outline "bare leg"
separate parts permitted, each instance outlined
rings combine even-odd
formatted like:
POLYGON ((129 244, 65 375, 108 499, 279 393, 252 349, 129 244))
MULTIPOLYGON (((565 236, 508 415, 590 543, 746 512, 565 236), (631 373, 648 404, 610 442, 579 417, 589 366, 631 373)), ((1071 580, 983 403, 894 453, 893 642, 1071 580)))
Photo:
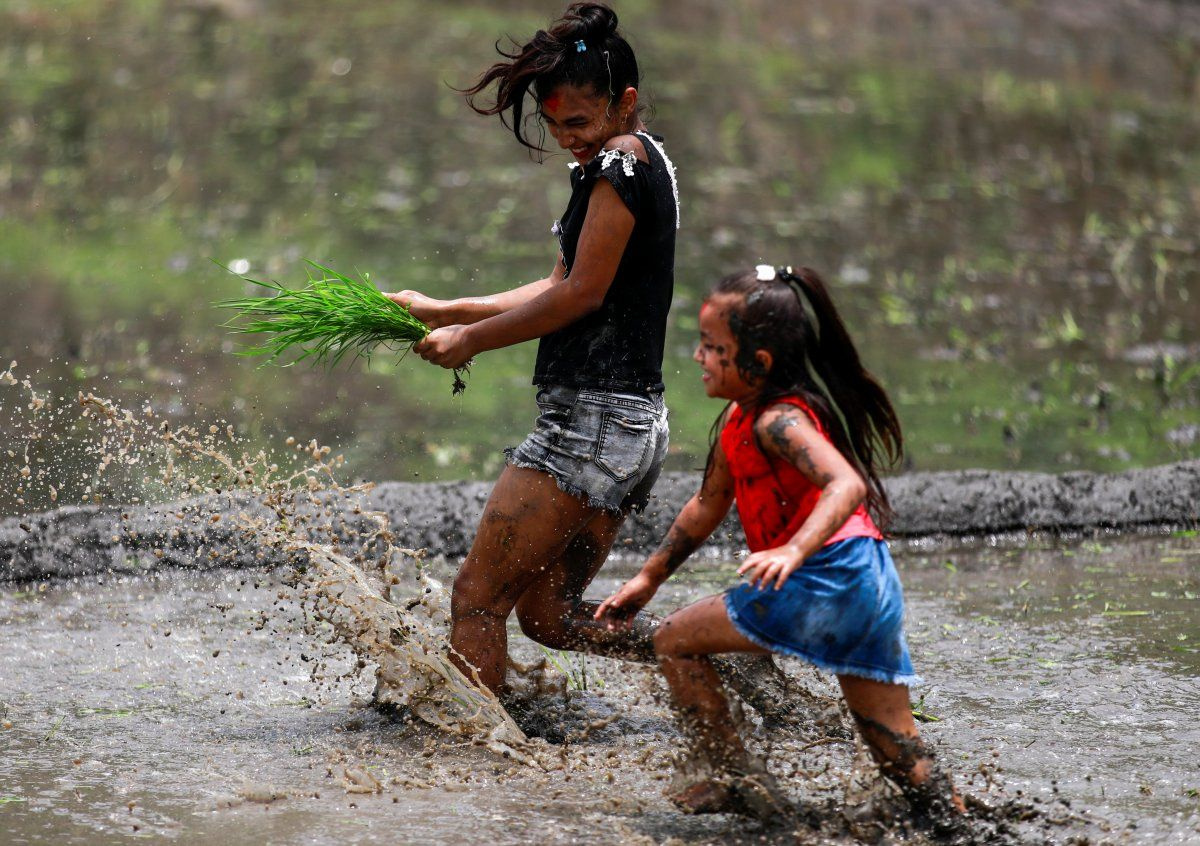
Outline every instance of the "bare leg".
POLYGON ((652 636, 658 621, 650 615, 639 613, 629 631, 614 632, 593 618, 597 603, 582 600, 583 594, 607 558, 624 517, 601 511, 570 541, 561 557, 550 565, 526 590, 516 604, 516 610, 523 632, 532 639, 550 648, 583 651, 604 656, 649 663, 654 657, 652 636))
POLYGON ((748 754, 734 724, 719 676, 709 656, 714 653, 731 652, 766 653, 763 649, 741 635, 729 620, 722 595, 711 596, 672 614, 662 623, 654 637, 655 651, 685 728, 693 733, 698 750, 715 769, 733 769, 745 771, 749 763, 748 754))
MULTIPOLYGON (((660 620, 645 611, 636 615, 629 631, 613 632, 593 618, 597 603, 583 600, 582 596, 606 560, 617 532, 625 518, 601 511, 572 539, 563 556, 526 590, 515 607, 524 634, 549 648, 576 650, 609 657, 649 663, 655 659, 652 639, 660 620)), ((786 720, 792 716, 793 705, 786 677, 766 653, 725 655, 712 660, 720 679, 768 720, 786 720)))
POLYGON ((468 677, 476 676, 479 683, 498 693, 503 684, 507 655, 506 621, 522 594, 560 559, 570 542, 598 512, 560 489, 549 475, 539 471, 509 466, 502 472, 488 500, 473 545, 456 578, 451 602, 453 660, 468 677))
POLYGON ((683 809, 695 812, 738 810, 765 819, 790 818, 795 814, 761 761, 752 758, 737 731, 711 654, 725 652, 751 653, 740 657, 765 657, 766 651, 740 634, 731 624, 721 594, 702 600, 667 617, 654 635, 655 649, 685 730, 692 734, 697 757, 708 766, 713 775, 673 791, 672 800, 683 809))
POLYGON ((964 812, 965 808, 949 777, 938 769, 932 753, 921 740, 912 714, 907 686, 885 683, 850 675, 839 675, 838 679, 848 706, 871 753, 883 773, 900 787, 910 802, 926 808, 947 802, 956 810, 964 812))

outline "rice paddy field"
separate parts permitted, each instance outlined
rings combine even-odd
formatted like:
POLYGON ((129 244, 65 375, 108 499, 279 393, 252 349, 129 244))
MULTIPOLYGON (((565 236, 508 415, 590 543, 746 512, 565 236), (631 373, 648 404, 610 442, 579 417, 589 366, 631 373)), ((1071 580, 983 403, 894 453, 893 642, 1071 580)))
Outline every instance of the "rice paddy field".
MULTIPOLYGON (((259 279, 302 288, 310 261, 388 291, 411 287, 435 296, 479 295, 545 276, 556 257, 550 227, 568 198, 567 155, 529 156, 498 123, 472 114, 455 92, 492 61, 497 36, 527 34, 561 11, 560 3, 266 0, 6 0, 0 4, 0 308, 0 531, 27 532, 36 512, 79 504, 161 504, 181 522, 243 532, 229 561, 181 542, 62 578, 0 579, 0 843, 314 843, 927 844, 938 838, 868 807, 880 789, 840 720, 828 680, 788 663, 805 714, 782 729, 750 716, 747 729, 807 821, 771 828, 730 815, 682 816, 661 796, 682 741, 650 668, 543 651, 513 631, 515 658, 529 665, 528 762, 394 711, 372 707, 376 664, 313 609, 310 573, 262 564, 305 531, 286 498, 312 492, 341 498, 358 482, 490 480, 533 419, 532 344, 478 356, 458 394, 451 373, 386 352, 325 367, 258 365, 215 304, 254 297, 259 279), (242 505, 200 514, 164 504, 214 492, 242 505)), ((866 359, 895 399, 909 447, 903 472, 937 470, 1121 471, 1200 457, 1200 6, 1165 0, 659 0, 615 4, 643 68, 647 119, 678 167, 683 217, 665 371, 672 430, 668 470, 700 467, 717 404, 705 399, 691 356, 703 291, 728 270, 761 262, 812 265, 826 276, 866 359)), ((1009 844, 1200 844, 1200 783, 1194 762, 1200 706, 1200 546, 1194 526, 1143 533, 920 539, 897 545, 913 658, 928 681, 913 703, 949 771, 995 813, 958 842, 1009 844)), ((736 564, 726 555, 700 561, 655 600, 662 612, 731 583, 736 564)), ((609 563, 588 596, 603 597, 639 564, 632 554, 609 563)), ((420 578, 448 584, 457 563, 432 554, 420 578)), ((128 522, 107 548, 119 550, 139 529, 128 522)))
MULTIPOLYGON (((645 668, 604 659, 561 656, 571 685, 539 702, 542 717, 562 733, 542 747, 549 772, 514 763, 477 746, 360 706, 371 695, 371 678, 353 674, 354 655, 314 643, 294 596, 276 574, 227 569, 205 573, 174 570, 149 577, 98 577, 0 590, 5 637, 0 650, 5 752, 0 758, 0 831, 11 844, 134 842, 260 844, 424 843, 437 844, 832 844, 948 842, 866 828, 846 834, 840 810, 853 795, 854 748, 844 740, 814 741, 807 731, 821 715, 808 710, 799 728, 754 731, 792 801, 814 809, 822 825, 769 828, 728 815, 690 817, 676 812, 661 795, 682 742, 664 704, 658 675, 645 668)), ((915 663, 928 683, 921 691, 922 728, 962 786, 989 801, 1020 796, 1046 816, 1015 824, 1010 835, 964 842, 1012 844, 1187 844, 1200 842, 1195 717, 1200 701, 1196 599, 1200 592, 1200 544, 1194 536, 1064 540, 1011 538, 982 543, 901 547, 896 558, 907 588, 909 633, 915 663)), ((659 611, 722 588, 736 577, 728 560, 699 561, 655 600, 659 611)), ((611 563, 593 589, 601 597, 634 572, 635 560, 611 563)), ((542 655, 514 632, 516 656, 530 662, 542 655)))

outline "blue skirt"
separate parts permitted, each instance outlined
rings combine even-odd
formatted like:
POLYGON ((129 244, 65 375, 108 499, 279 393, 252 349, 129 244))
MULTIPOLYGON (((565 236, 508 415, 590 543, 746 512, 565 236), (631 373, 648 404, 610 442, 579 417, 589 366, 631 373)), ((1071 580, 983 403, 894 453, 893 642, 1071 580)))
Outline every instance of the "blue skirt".
POLYGON ((731 623, 744 637, 771 651, 801 658, 826 671, 908 686, 923 682, 914 672, 902 627, 904 605, 899 578, 886 543, 869 537, 856 537, 833 543, 807 559, 776 591, 773 586, 764 590, 743 583, 726 591, 724 599, 731 623))

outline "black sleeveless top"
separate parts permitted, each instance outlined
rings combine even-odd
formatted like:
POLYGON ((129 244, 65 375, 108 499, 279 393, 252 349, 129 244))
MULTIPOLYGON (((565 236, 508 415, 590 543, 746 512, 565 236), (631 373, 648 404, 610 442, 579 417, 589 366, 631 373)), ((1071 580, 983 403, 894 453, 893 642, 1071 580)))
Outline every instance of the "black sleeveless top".
POLYGON ((646 394, 663 391, 661 367, 664 353, 666 323, 673 292, 675 236, 678 223, 678 196, 673 166, 660 145, 661 139, 638 131, 649 161, 644 163, 633 154, 617 150, 603 151, 585 166, 571 165, 572 194, 562 217, 554 226, 569 279, 595 180, 605 177, 635 217, 635 224, 613 280, 599 309, 540 339, 533 383, 646 394))

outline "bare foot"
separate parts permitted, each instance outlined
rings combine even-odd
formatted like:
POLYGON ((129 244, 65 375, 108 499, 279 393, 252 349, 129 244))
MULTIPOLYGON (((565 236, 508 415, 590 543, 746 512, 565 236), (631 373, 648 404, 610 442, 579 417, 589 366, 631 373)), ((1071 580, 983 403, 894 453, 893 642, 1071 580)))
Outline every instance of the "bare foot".
POLYGON ((737 775, 733 781, 733 790, 740 812, 754 817, 764 822, 792 816, 794 810, 774 778, 765 771, 737 775))
POLYGON ((723 779, 702 779, 686 785, 681 789, 668 793, 667 797, 674 805, 685 813, 696 814, 735 812, 738 803, 730 783, 723 779))
POLYGON ((793 809, 774 779, 765 772, 749 774, 734 773, 718 778, 707 778, 692 782, 668 794, 669 800, 685 813, 697 814, 714 813, 736 813, 754 817, 762 821, 775 820, 792 816, 793 809))

